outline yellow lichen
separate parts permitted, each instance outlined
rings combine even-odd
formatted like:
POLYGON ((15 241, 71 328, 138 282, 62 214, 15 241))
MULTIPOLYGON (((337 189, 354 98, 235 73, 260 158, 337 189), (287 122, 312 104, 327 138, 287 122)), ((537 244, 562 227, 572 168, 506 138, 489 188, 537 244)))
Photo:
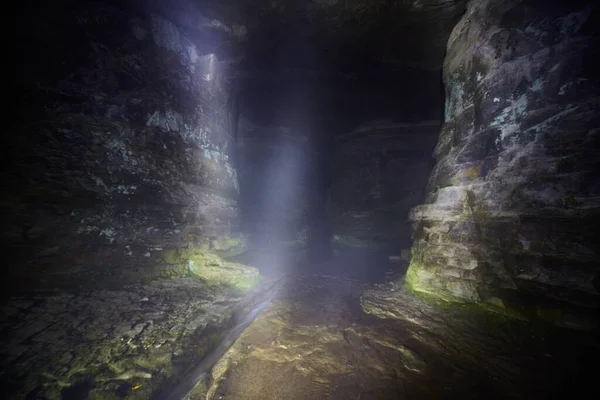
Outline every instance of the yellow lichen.
POLYGON ((475 180, 480 177, 481 173, 481 167, 477 166, 479 167, 472 167, 466 168, 461 170, 455 174, 454 179, 459 182, 467 181, 471 181, 475 180))
POLYGON ((260 278, 259 271, 255 268, 242 264, 225 261, 220 255, 207 250, 203 247, 194 248, 189 246, 188 248, 173 249, 167 250, 162 253, 162 258, 164 262, 172 266, 176 266, 187 268, 190 274, 194 277, 201 279, 210 285, 230 287, 241 290, 248 290, 254 287, 259 282, 260 278))

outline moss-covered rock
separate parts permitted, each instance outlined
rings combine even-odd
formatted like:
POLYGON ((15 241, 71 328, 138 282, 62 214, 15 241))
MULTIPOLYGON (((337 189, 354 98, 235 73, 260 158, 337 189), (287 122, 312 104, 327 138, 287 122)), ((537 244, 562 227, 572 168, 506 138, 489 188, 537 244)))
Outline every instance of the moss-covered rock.
POLYGON ((240 290, 247 290, 251 289, 260 281, 260 277, 258 269, 247 265, 227 261, 218 254, 202 247, 198 248, 191 248, 185 248, 168 250, 163 253, 163 260, 167 263, 171 265, 187 268, 191 276, 201 279, 210 285, 228 287, 240 290))
POLYGON ((185 278, 136 283, 117 290, 104 289, 76 294, 59 293, 39 294, 27 300, 15 298, 0 306, 1 315, 10 315, 13 322, 7 325, 14 334, 4 340, 0 346, 3 356, 0 363, 3 374, 0 381, 7 398, 31 398, 148 399, 172 380, 178 377, 219 344, 222 335, 230 326, 232 314, 241 308, 245 296, 233 296, 227 287, 211 287, 195 279, 185 278), (35 311, 30 310, 35 303, 35 311))
POLYGON ((210 248, 214 250, 218 254, 224 258, 232 258, 238 256, 242 254, 246 251, 248 246, 246 237, 242 236, 233 237, 231 236, 221 236, 214 239, 210 242, 210 248))
POLYGON ((430 295, 446 301, 459 302, 463 302, 467 300, 476 301, 480 299, 477 289, 477 283, 457 279, 440 274, 437 268, 422 264, 417 261, 412 261, 409 266, 404 282, 407 289, 413 292, 430 295))

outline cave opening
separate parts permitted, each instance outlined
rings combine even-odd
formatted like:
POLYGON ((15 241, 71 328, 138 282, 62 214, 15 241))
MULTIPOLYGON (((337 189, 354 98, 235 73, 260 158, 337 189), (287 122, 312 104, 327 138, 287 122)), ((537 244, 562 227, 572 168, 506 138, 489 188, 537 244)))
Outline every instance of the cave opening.
POLYGON ((600 291, 600 139, 598 103, 600 83, 600 11, 595 2, 583 0, 255 0, 65 0, 43 1, 22 1, 14 14, 14 44, 6 58, 16 66, 8 128, 2 139, 2 246, 5 264, 0 301, 0 386, 7 399, 339 399, 558 398, 598 395, 597 374, 600 291))
MULTIPOLYGON (((262 238, 268 245, 254 245, 255 257, 287 245, 283 272, 326 271, 382 281, 388 269, 399 270, 397 263, 405 263, 410 246, 409 209, 420 203, 425 196, 427 178, 433 165, 432 152, 440 130, 443 107, 441 69, 426 71, 408 68, 364 67, 356 71, 332 70, 326 65, 318 64, 281 71, 270 66, 258 79, 255 75, 241 83, 239 116, 237 130, 237 158, 239 163, 242 218, 251 237, 262 238), (276 229, 264 221, 271 211, 282 225, 276 229), (415 99, 416 87, 425 87, 426 99, 415 99), (274 170, 283 175, 278 180, 273 176, 274 170)), ((256 262, 265 269, 267 262, 256 262)))

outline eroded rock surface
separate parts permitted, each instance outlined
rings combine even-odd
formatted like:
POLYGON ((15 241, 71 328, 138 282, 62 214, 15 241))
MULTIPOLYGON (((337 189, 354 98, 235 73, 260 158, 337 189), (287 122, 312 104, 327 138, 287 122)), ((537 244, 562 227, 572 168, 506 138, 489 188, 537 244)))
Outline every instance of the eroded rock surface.
POLYGON ((597 338, 576 332, 544 326, 535 326, 473 308, 432 306, 405 292, 396 283, 374 288, 350 279, 331 276, 313 275, 287 281, 275 299, 247 329, 212 370, 212 376, 202 380, 186 398, 195 399, 376 399, 461 398, 542 398, 578 393, 598 393, 591 370, 585 364, 594 360, 599 350, 597 338))
POLYGON ((10 299, 1 308, 0 333, 1 337, 0 360, 2 394, 8 398, 78 399, 149 398, 151 394, 179 373, 201 358, 220 341, 221 336, 228 326, 231 315, 242 299, 238 294, 211 287, 193 279, 178 279, 130 285, 117 290, 100 290, 75 293, 58 292, 33 294, 10 299))
POLYGON ((187 270, 174 268, 164 261, 164 252, 179 247, 207 245, 239 233, 238 178, 231 157, 231 115, 228 103, 229 91, 222 62, 213 54, 202 51, 181 27, 159 15, 130 8, 127 3, 67 1, 60 4, 23 6, 16 18, 16 34, 19 45, 16 55, 18 91, 9 129, 3 139, 3 160, 9 168, 3 168, 2 212, 3 218, 2 242, 6 256, 15 261, 5 282, 16 280, 49 287, 87 280, 185 276, 187 270))
POLYGON ((547 7, 533 1, 510 1, 498 2, 474 0, 450 37, 444 68, 446 92, 446 120, 435 151, 437 162, 430 180, 426 204, 413 209, 411 215, 415 228, 415 240, 408 281, 413 289, 451 300, 487 301, 496 304, 509 303, 516 297, 519 304, 529 303, 534 314, 567 325, 578 325, 561 314, 575 303, 579 312, 595 315, 600 304, 599 288, 600 244, 599 224, 600 194, 596 172, 599 168, 598 57, 600 50, 597 5, 580 2, 558 1, 547 7))

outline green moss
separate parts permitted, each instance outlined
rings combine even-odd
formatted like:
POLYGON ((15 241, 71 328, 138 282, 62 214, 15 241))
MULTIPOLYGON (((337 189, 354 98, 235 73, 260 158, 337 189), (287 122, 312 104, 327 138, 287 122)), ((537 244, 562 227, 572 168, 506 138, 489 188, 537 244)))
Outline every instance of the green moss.
POLYGON ((226 263, 218 265, 197 264, 198 259, 190 264, 190 272, 196 277, 203 280, 210 285, 217 286, 223 286, 245 291, 254 288, 260 281, 260 276, 257 269, 240 264, 234 263, 226 263))
POLYGON ((493 296, 486 299, 480 303, 475 303, 480 308, 498 315, 504 318, 516 319, 517 320, 526 321, 530 319, 521 311, 516 308, 506 305, 504 301, 501 298, 493 296))
POLYGON ((230 262, 226 261, 220 254, 208 250, 203 246, 195 248, 191 247, 179 249, 173 249, 162 252, 162 260, 176 269, 185 268, 191 277, 200 279, 213 286, 222 286, 245 291, 254 288, 260 281, 260 277, 258 269, 243 264, 230 262))
POLYGON ((412 292, 416 292, 427 293, 435 295, 437 291, 430 285, 430 281, 435 278, 435 273, 431 271, 432 267, 426 266, 418 262, 413 260, 410 264, 406 274, 404 282, 407 289, 412 292))
POLYGON ((236 237, 222 236, 224 237, 219 237, 211 241, 210 246, 214 251, 222 257, 227 258, 232 258, 242 254, 246 251, 246 239, 243 237, 236 237))
POLYGON ((413 260, 410 264, 404 281, 406 289, 414 294, 421 293, 426 295, 435 297, 446 302, 458 303, 462 303, 479 299, 476 289, 468 282, 461 280, 453 280, 446 277, 442 277, 439 273, 439 267, 426 265, 418 261, 413 260))
POLYGON ((460 318, 464 318, 467 314, 471 318, 476 320, 490 332, 496 332, 513 324, 529 320, 523 314, 509 307, 506 307, 500 299, 489 300, 491 302, 455 301, 459 300, 443 294, 443 292, 430 292, 418 291, 412 290, 412 295, 422 301, 447 315, 456 315, 460 318))
POLYGON ((199 399, 204 398, 206 397, 207 389, 205 384, 203 380, 199 380, 196 384, 188 394, 190 399, 198 398, 199 399))
POLYGON ((466 301, 465 299, 452 296, 451 291, 445 290, 450 285, 459 283, 457 282, 439 282, 439 288, 435 283, 435 279, 441 279, 432 270, 434 267, 425 266, 415 262, 410 265, 405 278, 405 288, 409 291, 416 297, 425 302, 437 308, 447 309, 449 311, 456 310, 467 311, 479 315, 485 321, 489 322, 490 327, 494 327, 507 321, 521 320, 521 321, 529 319, 522 313, 511 307, 506 306, 500 298, 494 297, 490 297, 482 301, 466 301))
POLYGON ((162 253, 162 258, 167 264, 174 265, 180 264, 184 262, 185 262, 185 250, 183 249, 179 249, 175 249, 167 250, 162 253))
POLYGON ((248 290, 254 287, 259 281, 258 269, 237 263, 226 262, 219 255, 208 253, 196 253, 190 256, 188 260, 188 266, 191 273, 195 276, 207 282, 208 284, 218 286, 225 286, 242 290, 248 290))

